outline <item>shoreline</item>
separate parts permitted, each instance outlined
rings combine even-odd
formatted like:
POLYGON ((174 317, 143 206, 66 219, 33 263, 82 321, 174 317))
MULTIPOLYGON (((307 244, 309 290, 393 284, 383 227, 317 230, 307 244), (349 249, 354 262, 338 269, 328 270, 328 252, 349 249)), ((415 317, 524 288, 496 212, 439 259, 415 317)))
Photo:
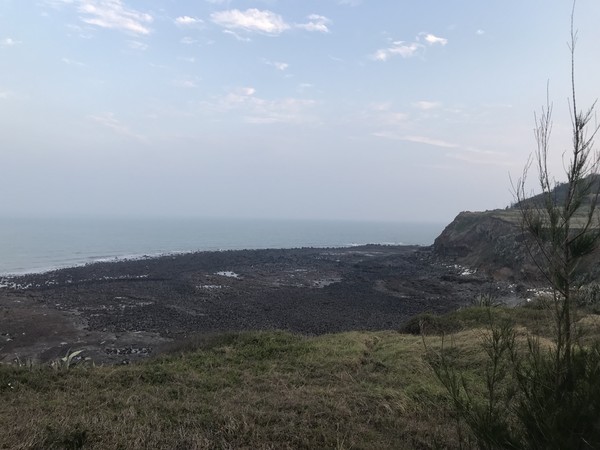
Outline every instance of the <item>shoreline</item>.
POLYGON ((248 248, 230 248, 208 249, 181 250, 153 253, 131 254, 125 254, 121 256, 95 257, 89 257, 80 262, 68 263, 61 265, 43 268, 21 269, 17 272, 0 272, 0 289, 3 278, 5 280, 29 276, 30 275, 41 275, 53 272, 88 266, 96 264, 130 262, 149 260, 166 257, 200 253, 217 253, 235 251, 287 250, 292 251, 306 249, 349 249, 359 247, 377 246, 386 247, 410 247, 429 248, 432 244, 427 245, 417 244, 391 243, 364 243, 366 244, 353 243, 349 244, 328 246, 322 247, 309 246, 295 247, 270 247, 248 248))
MULTIPOLYGON (((134 362, 162 351, 167 345, 184 341, 196 335, 259 330, 282 330, 309 335, 316 335, 357 330, 396 330, 406 321, 420 313, 444 313, 469 304, 481 293, 489 290, 491 281, 482 274, 466 272, 462 268, 440 263, 433 256, 430 247, 369 245, 352 247, 207 251, 136 260, 97 263, 50 272, 20 276, 13 279, 20 287, 0 289, 0 362, 23 360, 49 361, 65 354, 69 350, 83 350, 82 356, 91 358, 98 364, 116 364, 134 362)), ((514 296, 514 290, 506 283, 496 282, 493 287, 499 295, 514 296)))
POLYGON ((307 247, 345 247, 365 243, 398 244, 410 243, 425 245, 430 245, 443 229, 443 224, 426 223, 421 225, 413 223, 395 223, 336 221, 221 220, 197 219, 184 220, 176 219, 141 219, 121 220, 114 218, 42 219, 36 220, 5 220, 0 225, 0 276, 9 276, 43 272, 91 263, 101 260, 116 260, 147 255, 154 256, 183 252, 255 249, 289 249, 307 247))
POLYGON ((162 252, 154 254, 126 255, 121 256, 99 257, 92 257, 91 261, 89 258, 84 261, 71 263, 65 263, 65 265, 60 265, 43 268, 22 269, 18 272, 4 272, 0 273, 0 281, 3 279, 9 279, 23 277, 31 275, 41 275, 54 272, 88 266, 90 265, 106 263, 116 263, 124 261, 141 261, 149 259, 159 258, 165 256, 174 256, 182 254, 195 253, 199 251, 195 250, 191 250, 189 251, 182 251, 162 252))

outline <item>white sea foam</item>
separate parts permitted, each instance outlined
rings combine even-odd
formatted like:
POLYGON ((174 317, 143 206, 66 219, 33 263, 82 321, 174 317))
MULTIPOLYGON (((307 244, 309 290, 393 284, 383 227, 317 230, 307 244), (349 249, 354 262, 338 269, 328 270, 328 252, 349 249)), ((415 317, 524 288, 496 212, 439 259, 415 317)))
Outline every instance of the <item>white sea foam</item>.
POLYGON ((403 242, 395 241, 380 241, 374 242, 376 241, 368 242, 369 241, 361 243, 354 242, 342 245, 342 247, 358 247, 370 245, 392 246, 396 246, 415 245, 413 244, 407 244, 403 242))

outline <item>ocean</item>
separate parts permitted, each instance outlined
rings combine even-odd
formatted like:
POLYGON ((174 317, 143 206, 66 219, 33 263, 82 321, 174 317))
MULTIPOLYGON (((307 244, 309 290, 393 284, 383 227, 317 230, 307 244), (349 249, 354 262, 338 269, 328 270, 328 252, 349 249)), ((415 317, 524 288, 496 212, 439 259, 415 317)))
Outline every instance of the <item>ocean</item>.
POLYGON ((245 249, 317 247, 341 247, 365 244, 408 244, 430 245, 443 229, 445 224, 423 223, 408 223, 288 220, 181 219, 53 218, 36 219, 28 218, 0 218, 0 275, 41 272, 96 262, 196 251, 209 251, 245 249))

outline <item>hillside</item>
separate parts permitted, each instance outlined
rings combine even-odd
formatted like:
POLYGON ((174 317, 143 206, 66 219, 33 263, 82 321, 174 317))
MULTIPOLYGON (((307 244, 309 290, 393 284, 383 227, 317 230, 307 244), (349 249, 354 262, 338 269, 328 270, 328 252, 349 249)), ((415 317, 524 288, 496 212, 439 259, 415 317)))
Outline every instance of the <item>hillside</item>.
MULTIPOLYGON (((452 407, 431 366, 442 343, 440 336, 404 334, 393 331, 356 332, 310 337, 280 332, 252 332, 200 337, 163 355, 138 364, 102 367, 82 362, 70 369, 64 365, 0 365, 0 426, 4 431, 0 436, 0 448, 23 449, 105 449, 109 448, 248 449, 376 449, 391 448, 414 449, 467 448, 459 444, 452 407)), ((483 385, 486 355, 480 341, 489 313, 485 308, 467 308, 442 317, 422 316, 413 320, 404 329, 419 333, 412 325, 426 322, 435 326, 437 332, 452 332, 452 345, 457 364, 468 374, 473 394, 479 396, 483 385)), ((493 315, 499 319, 510 318, 520 327, 546 339, 551 335, 552 325, 546 310, 526 308, 494 308, 493 315)), ((598 335, 598 316, 582 315, 579 323, 589 339, 598 335)))
MULTIPOLYGON (((461 212, 443 231, 434 242, 434 252, 439 258, 486 272, 497 279, 538 281, 541 275, 532 262, 527 245, 528 234, 524 233, 521 224, 522 218, 518 203, 509 208, 479 212, 461 212)), ((600 278, 599 251, 586 258, 579 269, 587 278, 596 280, 600 278)), ((545 197, 540 194, 526 199, 521 203, 530 208, 543 208, 545 197)), ((580 216, 576 216, 572 222, 575 227, 584 221, 587 207, 595 197, 591 194, 583 202, 580 216)), ((552 193, 555 202, 560 205, 564 200, 568 184, 559 184, 552 193)), ((597 188, 600 177, 595 175, 593 182, 597 188)), ((535 252, 535 245, 530 244, 530 249, 535 252)))
MULTIPOLYGON (((600 189, 600 174, 592 174, 587 178, 591 183, 591 194, 585 197, 582 206, 585 207, 589 205, 592 201, 596 200, 595 193, 600 189)), ((563 204, 567 195, 568 183, 558 183, 552 193, 552 197, 555 204, 563 204)), ((523 201, 522 203, 532 205, 543 205, 546 197, 542 194, 537 194, 523 201)), ((519 207, 519 203, 513 205, 513 208, 519 207)))
POLYGON ((461 212, 443 231, 434 242, 434 252, 438 257, 475 269, 486 272, 498 279, 515 279, 534 274, 534 269, 529 262, 520 225, 520 218, 517 210, 510 209, 479 212, 461 212))

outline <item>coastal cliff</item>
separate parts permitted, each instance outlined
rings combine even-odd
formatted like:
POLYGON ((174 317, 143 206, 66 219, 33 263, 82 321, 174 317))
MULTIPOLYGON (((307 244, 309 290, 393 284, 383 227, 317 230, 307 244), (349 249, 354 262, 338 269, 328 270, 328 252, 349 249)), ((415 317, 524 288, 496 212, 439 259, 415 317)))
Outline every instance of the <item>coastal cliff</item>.
MULTIPOLYGON (((517 207, 479 212, 460 212, 435 240, 433 247, 434 254, 440 259, 484 272, 499 280, 523 281, 527 280, 532 281, 541 280, 542 276, 531 257, 530 252, 537 253, 537 246, 531 242, 527 244, 528 234, 522 230, 520 212, 517 207)), ((586 281, 600 281, 600 249, 581 260, 578 270, 586 281)))
POLYGON ((436 239, 433 246, 435 254, 442 259, 449 260, 461 265, 487 272, 496 278, 505 279, 519 278, 531 269, 527 261, 527 252, 524 242, 524 237, 520 227, 518 213, 513 210, 495 210, 482 212, 461 212, 456 217, 443 231, 436 239))

